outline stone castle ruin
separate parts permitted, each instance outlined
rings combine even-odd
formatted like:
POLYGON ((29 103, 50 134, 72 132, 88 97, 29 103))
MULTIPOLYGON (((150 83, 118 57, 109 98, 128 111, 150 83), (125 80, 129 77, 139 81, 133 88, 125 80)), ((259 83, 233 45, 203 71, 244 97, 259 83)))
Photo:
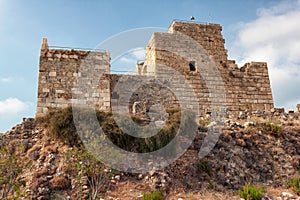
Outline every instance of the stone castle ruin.
POLYGON ((36 116, 45 115, 51 109, 62 108, 76 104, 95 107, 97 110, 108 111, 115 109, 133 113, 146 112, 153 106, 159 104, 165 108, 182 107, 194 110, 198 108, 200 116, 219 106, 226 108, 226 112, 234 114, 243 111, 269 110, 274 107, 268 72, 267 63, 263 62, 256 62, 246 63, 243 67, 239 68, 234 60, 228 60, 227 51, 224 46, 225 42, 221 33, 222 27, 217 24, 204 24, 192 22, 173 21, 169 28, 168 32, 154 32, 146 48, 146 60, 137 64, 137 75, 110 74, 110 53, 106 51, 92 51, 71 49, 53 48, 48 47, 47 40, 43 39, 40 55, 38 90, 38 96, 36 116), (92 88, 89 90, 78 86, 79 81, 86 84, 84 88, 92 88), (98 81, 94 85, 94 80, 98 81))

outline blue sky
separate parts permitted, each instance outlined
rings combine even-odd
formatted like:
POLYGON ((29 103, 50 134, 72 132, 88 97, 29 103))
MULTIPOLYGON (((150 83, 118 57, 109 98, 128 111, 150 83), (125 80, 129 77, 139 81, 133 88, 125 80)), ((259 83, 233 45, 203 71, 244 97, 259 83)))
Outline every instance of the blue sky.
MULTIPOLYGON (((300 55, 300 30, 299 26, 300 12, 300 0, 281 1, 270 0, 266 1, 256 0, 232 0, 228 1, 220 0, 205 1, 193 0, 177 1, 179 0, 157 1, 136 0, 126 1, 103 0, 95 1, 64 0, 42 1, 0 0, 0 132, 4 132, 21 121, 23 117, 33 117, 35 112, 37 90, 39 55, 42 37, 48 38, 49 45, 58 46, 92 48, 111 36, 130 29, 148 27, 155 27, 168 28, 173 19, 188 19, 191 15, 195 16, 197 21, 218 23, 223 26, 223 35, 226 41, 226 47, 229 51, 229 57, 236 60, 240 64, 249 61, 268 61, 274 99, 276 107, 294 108, 296 103, 300 102, 299 83, 300 55)), ((138 60, 142 55, 138 52, 134 55, 138 60)), ((127 57, 120 61, 126 62, 127 57)))

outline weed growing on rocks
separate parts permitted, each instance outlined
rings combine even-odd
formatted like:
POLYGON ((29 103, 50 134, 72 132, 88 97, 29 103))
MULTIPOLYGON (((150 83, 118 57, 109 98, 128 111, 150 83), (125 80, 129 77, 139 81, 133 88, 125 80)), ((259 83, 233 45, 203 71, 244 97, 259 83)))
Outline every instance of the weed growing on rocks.
POLYGON ((255 187, 250 185, 246 185, 242 188, 244 189, 238 190, 238 192, 239 196, 244 199, 247 200, 260 200, 265 192, 266 192, 266 190, 264 186, 259 187, 255 187))
POLYGON ((165 199, 163 194, 161 190, 156 190, 158 191, 152 191, 151 193, 147 194, 148 193, 143 194, 143 199, 146 200, 163 200, 165 199))
POLYGON ((294 178, 288 181, 288 186, 293 188, 294 191, 299 195, 300 195, 300 178, 294 178))
POLYGON ((197 168, 198 172, 204 172, 208 174, 210 177, 212 174, 212 170, 210 166, 209 167, 209 162, 206 160, 201 161, 197 162, 197 168))
POLYGON ((266 122, 265 125, 265 129, 267 132, 267 134, 274 135, 280 135, 282 132, 282 127, 279 125, 275 123, 271 122, 266 122))

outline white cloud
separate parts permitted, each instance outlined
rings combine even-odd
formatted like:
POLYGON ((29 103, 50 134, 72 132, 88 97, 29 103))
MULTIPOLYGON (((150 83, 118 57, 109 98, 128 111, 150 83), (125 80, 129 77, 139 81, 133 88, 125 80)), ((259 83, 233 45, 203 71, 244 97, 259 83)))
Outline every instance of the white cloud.
POLYGON ((14 81, 13 80, 13 78, 9 77, 2 77, 4 78, 0 78, 0 82, 6 83, 14 81))
POLYGON ((233 48, 232 57, 237 59, 237 60, 240 65, 250 61, 264 61, 268 62, 270 77, 272 85, 273 96, 275 101, 275 106, 284 106, 287 108, 293 108, 296 106, 291 103, 300 103, 300 91, 299 87, 300 83, 300 28, 299 24, 300 14, 300 0, 295 1, 285 1, 270 8, 262 8, 257 11, 258 15, 257 19, 248 23, 239 23, 238 25, 240 29, 233 48))
POLYGON ((259 8, 257 12, 258 16, 270 15, 279 14, 283 14, 287 12, 285 11, 295 10, 299 9, 300 5, 300 1, 298 0, 285 0, 272 7, 268 8, 259 8))
POLYGON ((28 109, 29 108, 29 104, 22 101, 16 98, 8 98, 8 99, 1 101, 0 102, 0 115, 12 115, 17 114, 28 109))
POLYGON ((141 48, 136 48, 138 49, 135 49, 122 56, 119 58, 121 62, 130 63, 135 65, 138 61, 145 60, 145 53, 146 53, 145 49, 141 48))
POLYGON ((120 58, 120 62, 122 62, 128 64, 133 64, 135 67, 135 65, 137 61, 137 60, 127 56, 124 56, 120 58))
POLYGON ((145 60, 145 58, 146 50, 142 48, 139 48, 135 49, 132 53, 137 60, 145 60))

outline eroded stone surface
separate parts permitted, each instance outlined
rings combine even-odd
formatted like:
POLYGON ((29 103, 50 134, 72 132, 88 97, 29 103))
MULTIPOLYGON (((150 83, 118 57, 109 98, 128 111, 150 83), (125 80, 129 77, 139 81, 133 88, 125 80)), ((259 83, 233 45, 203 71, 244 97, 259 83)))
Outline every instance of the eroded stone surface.
POLYGON ((268 72, 267 64, 263 62, 250 62, 239 69, 234 60, 228 60, 224 39, 221 33, 222 27, 217 24, 202 24, 174 21, 171 25, 168 32, 164 33, 158 32, 153 34, 146 48, 146 60, 138 64, 138 75, 132 75, 110 74, 110 53, 105 51, 96 51, 53 49, 49 48, 46 40, 43 41, 40 57, 38 95, 36 115, 42 115, 55 108, 63 108, 75 104, 94 108, 104 111, 110 111, 113 105, 117 105, 121 110, 132 112, 133 102, 140 102, 146 106, 146 110, 154 104, 161 104, 166 108, 179 107, 194 110, 199 109, 201 115, 210 112, 220 106, 235 115, 244 110, 269 110, 274 107, 268 72), (123 84, 121 91, 114 91, 117 84, 123 84), (131 84, 138 85, 135 91, 131 91, 131 84), (129 98, 128 102, 121 101, 124 97, 129 98), (198 47, 201 47, 200 54, 198 47))

